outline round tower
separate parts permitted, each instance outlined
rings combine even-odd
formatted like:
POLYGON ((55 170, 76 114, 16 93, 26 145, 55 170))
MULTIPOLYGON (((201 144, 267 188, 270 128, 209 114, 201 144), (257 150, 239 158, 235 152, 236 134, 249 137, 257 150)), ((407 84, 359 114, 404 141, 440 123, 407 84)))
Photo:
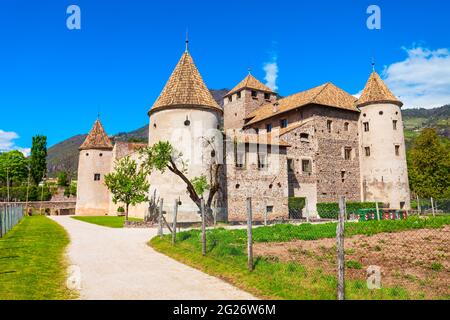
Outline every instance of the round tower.
POLYGON ((384 203, 393 209, 410 209, 410 197, 403 126, 401 110, 403 103, 398 100, 387 87, 377 73, 373 71, 367 83, 361 96, 357 101, 357 105, 361 112, 359 121, 360 151, 361 191, 363 201, 378 201, 384 203))
POLYGON ((77 184, 77 192, 76 215, 107 215, 109 210, 109 193, 107 188, 104 183, 104 175, 110 172, 112 163, 112 152, 113 146, 98 118, 94 124, 92 129, 83 143, 80 147, 77 184))
MULTIPOLYGON (((202 79, 187 48, 186 49, 160 95, 148 113, 150 118, 149 129, 149 145, 151 146, 161 141, 169 141, 174 149, 182 154, 182 158, 185 165, 186 175, 189 179, 203 175, 209 178, 209 165, 212 157, 219 157, 222 135, 219 130, 223 111, 212 96, 202 79)), ((150 195, 156 191, 157 196, 164 199, 164 207, 167 212, 172 213, 175 199, 179 199, 181 203, 178 209, 178 221, 200 221, 198 209, 194 202, 190 199, 186 191, 186 184, 176 175, 168 170, 163 173, 153 172, 150 177, 150 195)), ((166 218, 171 221, 173 215, 169 214, 166 218)), ((182 169, 179 163, 178 168, 182 169)))

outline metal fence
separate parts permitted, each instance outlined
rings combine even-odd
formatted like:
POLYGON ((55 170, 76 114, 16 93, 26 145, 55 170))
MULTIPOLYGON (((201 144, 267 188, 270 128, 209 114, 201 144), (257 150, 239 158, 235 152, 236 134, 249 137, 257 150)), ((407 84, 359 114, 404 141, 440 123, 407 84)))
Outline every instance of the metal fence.
POLYGON ((4 204, 0 203, 0 238, 2 237, 23 218, 24 214, 24 205, 20 203, 6 203, 4 204))

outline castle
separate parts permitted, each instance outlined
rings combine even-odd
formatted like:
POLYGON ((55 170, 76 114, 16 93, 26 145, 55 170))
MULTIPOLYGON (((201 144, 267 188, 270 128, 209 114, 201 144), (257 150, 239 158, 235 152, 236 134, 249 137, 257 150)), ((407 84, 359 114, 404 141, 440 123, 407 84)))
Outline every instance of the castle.
MULTIPOLYGON (((211 174, 208 170, 211 159, 221 159, 223 165, 220 174, 221 187, 214 200, 214 209, 219 220, 237 221, 246 219, 246 198, 251 196, 255 220, 267 214, 269 219, 299 218, 290 215, 288 204, 289 197, 307 198, 307 211, 312 216, 317 215, 316 204, 320 202, 337 202, 339 196, 345 196, 348 201, 378 201, 393 209, 410 209, 410 197, 401 111, 402 103, 391 92, 375 71, 371 74, 361 95, 358 99, 329 82, 317 87, 282 98, 249 73, 245 78, 223 97, 223 107, 219 106, 207 88, 187 48, 161 93, 149 112, 149 146, 161 141, 169 141, 182 155, 187 167, 187 176, 191 178, 211 174)), ((80 149, 76 215, 115 215, 118 205, 112 204, 112 198, 104 183, 104 175, 112 171, 116 160, 128 155, 137 162, 141 161, 137 152, 144 144, 118 142, 113 145, 104 130, 98 119, 80 149)), ((155 194, 164 199, 164 210, 171 213, 174 200, 179 200, 178 216, 180 221, 199 221, 198 209, 186 192, 186 185, 172 172, 151 172, 149 194, 155 194)), ((130 216, 142 217, 148 209, 147 202, 130 208, 130 216)))

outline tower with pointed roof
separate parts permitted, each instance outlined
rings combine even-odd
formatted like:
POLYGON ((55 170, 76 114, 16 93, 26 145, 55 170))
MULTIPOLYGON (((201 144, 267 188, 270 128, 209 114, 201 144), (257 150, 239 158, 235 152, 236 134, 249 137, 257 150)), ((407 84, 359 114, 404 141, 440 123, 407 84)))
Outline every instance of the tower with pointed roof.
MULTIPOLYGON (((208 176, 209 165, 212 157, 218 157, 222 136, 220 129, 223 111, 214 99, 204 82, 186 46, 186 50, 183 54, 162 91, 148 113, 150 118, 149 129, 149 146, 153 145, 161 141, 169 141, 174 148, 182 154, 182 159, 186 165, 187 175, 190 179, 203 175, 208 176)), ((167 211, 172 211, 173 201, 179 198, 181 204, 178 209, 178 221, 199 221, 200 217, 196 206, 186 193, 186 185, 180 182, 180 178, 171 172, 160 173, 154 172, 150 175, 151 194, 156 191, 158 197, 163 198, 167 211)), ((168 216, 169 221, 173 217, 168 216)))
POLYGON ((361 201, 379 201, 394 209, 410 209, 410 195, 408 179, 405 144, 401 111, 402 102, 398 100, 374 70, 370 76, 364 89, 356 104, 360 111, 359 131, 360 145, 361 201))
POLYGON ((224 96, 224 129, 242 129, 249 115, 263 105, 275 102, 277 98, 277 94, 272 90, 257 79, 250 73, 238 84, 224 96))
POLYGON ((79 149, 79 159, 77 185, 76 215, 104 215, 108 214, 110 197, 108 190, 104 183, 104 175, 111 171, 113 146, 99 119, 97 119, 85 140, 79 149))

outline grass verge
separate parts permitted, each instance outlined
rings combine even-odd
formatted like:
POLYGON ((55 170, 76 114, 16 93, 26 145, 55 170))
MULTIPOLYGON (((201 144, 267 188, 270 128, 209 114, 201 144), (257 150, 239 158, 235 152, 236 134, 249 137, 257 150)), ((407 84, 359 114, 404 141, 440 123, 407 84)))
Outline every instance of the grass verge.
MULTIPOLYGON (((220 228, 207 231, 207 254, 204 258, 201 254, 201 234, 199 230, 190 230, 177 234, 177 244, 173 247, 170 242, 170 234, 162 238, 154 237, 149 243, 154 249, 186 264, 223 279, 261 298, 270 299, 336 299, 336 276, 326 274, 319 268, 307 267, 295 262, 283 262, 267 257, 256 257, 255 264, 255 270, 251 272, 247 271, 246 242, 246 230, 227 230, 220 228)), ((287 241, 296 239, 309 240, 335 237, 336 223, 329 223, 317 225, 305 224, 297 226, 291 225, 278 225, 270 227, 254 228, 254 242, 272 242, 287 241)), ((450 217, 437 217, 425 219, 412 218, 400 221, 374 221, 362 223, 346 223, 346 230, 347 236, 359 234, 370 235, 383 232, 395 232, 414 229, 429 228, 438 228, 450 223, 450 217)), ((401 287, 385 287, 379 290, 368 290, 365 281, 357 280, 346 280, 346 299, 414 299, 419 298, 415 292, 410 292, 401 287)))
POLYGON ((0 240, 0 300, 53 300, 72 299, 77 297, 76 293, 67 289, 65 284, 67 263, 64 257, 65 248, 70 243, 69 238, 65 230, 55 222, 44 216, 25 217, 25 218, 0 240))
MULTIPOLYGON (((85 222, 99 225, 114 228, 123 228, 125 219, 125 217, 121 216, 72 216, 71 218, 81 221, 85 222)), ((143 219, 137 218, 132 218, 128 217, 129 221, 143 221, 143 219)))

